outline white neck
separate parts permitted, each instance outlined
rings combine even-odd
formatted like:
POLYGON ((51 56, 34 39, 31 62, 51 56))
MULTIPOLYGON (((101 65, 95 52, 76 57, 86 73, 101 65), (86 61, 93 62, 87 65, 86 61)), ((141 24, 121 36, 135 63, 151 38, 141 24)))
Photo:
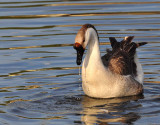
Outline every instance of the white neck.
POLYGON ((97 34, 94 29, 90 28, 89 28, 86 33, 85 37, 87 38, 88 46, 88 48, 85 59, 84 60, 84 65, 86 69, 88 66, 92 66, 93 69, 95 65, 103 65, 101 58, 99 44, 99 42, 97 34))

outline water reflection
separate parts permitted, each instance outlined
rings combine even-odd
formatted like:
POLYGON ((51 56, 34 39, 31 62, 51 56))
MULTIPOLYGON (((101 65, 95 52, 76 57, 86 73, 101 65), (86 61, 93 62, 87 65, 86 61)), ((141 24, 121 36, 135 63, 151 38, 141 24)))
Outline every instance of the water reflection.
POLYGON ((85 96, 84 96, 82 101, 83 109, 83 113, 82 111, 83 116, 82 117, 82 121, 85 122, 86 125, 90 125, 96 123, 100 124, 115 123, 125 123, 130 124, 134 122, 139 119, 141 117, 137 111, 139 110, 137 109, 142 107, 142 106, 138 101, 139 99, 143 99, 143 95, 138 95, 140 96, 135 96, 122 98, 106 99, 96 99, 85 96))

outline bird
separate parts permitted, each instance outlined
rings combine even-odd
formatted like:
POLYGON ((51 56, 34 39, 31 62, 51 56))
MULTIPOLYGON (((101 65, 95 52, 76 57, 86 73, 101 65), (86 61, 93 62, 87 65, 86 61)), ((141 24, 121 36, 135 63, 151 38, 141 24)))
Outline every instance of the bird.
POLYGON ((143 83, 144 75, 141 64, 140 63, 137 54, 136 49, 141 46, 147 44, 146 42, 142 42, 138 43, 132 42, 134 36, 126 36, 122 41, 118 42, 115 37, 109 37, 112 49, 107 49, 107 50, 106 54, 101 57, 100 49, 100 45, 98 32, 93 24, 84 24, 80 29, 77 34, 75 38, 75 42, 73 46, 77 53, 77 57, 76 61, 77 65, 81 65, 81 62, 82 64, 82 86, 84 92, 87 96, 95 98, 110 98, 121 97, 138 95, 143 93, 143 83), (82 63, 82 60, 84 53, 87 48, 87 51, 84 59, 82 63))

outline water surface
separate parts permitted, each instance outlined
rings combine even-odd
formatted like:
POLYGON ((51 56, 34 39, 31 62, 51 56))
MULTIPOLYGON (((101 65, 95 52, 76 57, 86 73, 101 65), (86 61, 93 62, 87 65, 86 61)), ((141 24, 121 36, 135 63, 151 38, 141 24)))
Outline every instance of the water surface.
POLYGON ((0 2, 0 58, 1 58, 0 65, 0 123, 8 125, 26 125, 30 124, 45 125, 82 125, 80 124, 93 125, 122 124, 134 124, 139 125, 154 124, 160 124, 160 90, 160 42, 160 0, 136 0, 132 1, 126 0, 107 0, 80 0, 82 1, 62 0, 6 0, 0 2), (120 41, 124 36, 135 35, 134 42, 148 42, 148 44, 138 49, 138 55, 143 67, 145 76, 144 83, 144 95, 138 96, 110 99, 95 99, 85 96, 81 87, 81 79, 79 75, 79 68, 76 64, 76 53, 72 46, 73 45, 75 36, 80 27, 86 23, 91 23, 97 28, 100 38, 101 43, 100 47, 102 55, 105 54, 106 48, 110 48, 108 37, 117 37, 120 41))

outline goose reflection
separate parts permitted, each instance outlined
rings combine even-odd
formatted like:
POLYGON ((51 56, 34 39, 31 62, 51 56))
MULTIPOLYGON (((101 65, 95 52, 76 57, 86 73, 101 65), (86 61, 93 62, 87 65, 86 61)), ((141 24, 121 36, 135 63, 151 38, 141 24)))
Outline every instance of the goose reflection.
POLYGON ((139 95, 137 96, 125 97, 121 98, 105 99, 99 99, 91 98, 87 96, 85 96, 82 98, 82 102, 83 110, 81 119, 85 124, 86 125, 92 125, 96 123, 96 124, 103 125, 108 125, 108 123, 124 123, 131 124, 137 120, 141 117, 137 110, 137 109, 141 107, 141 104, 139 103, 138 102, 139 99, 143 99, 143 95, 139 95))

